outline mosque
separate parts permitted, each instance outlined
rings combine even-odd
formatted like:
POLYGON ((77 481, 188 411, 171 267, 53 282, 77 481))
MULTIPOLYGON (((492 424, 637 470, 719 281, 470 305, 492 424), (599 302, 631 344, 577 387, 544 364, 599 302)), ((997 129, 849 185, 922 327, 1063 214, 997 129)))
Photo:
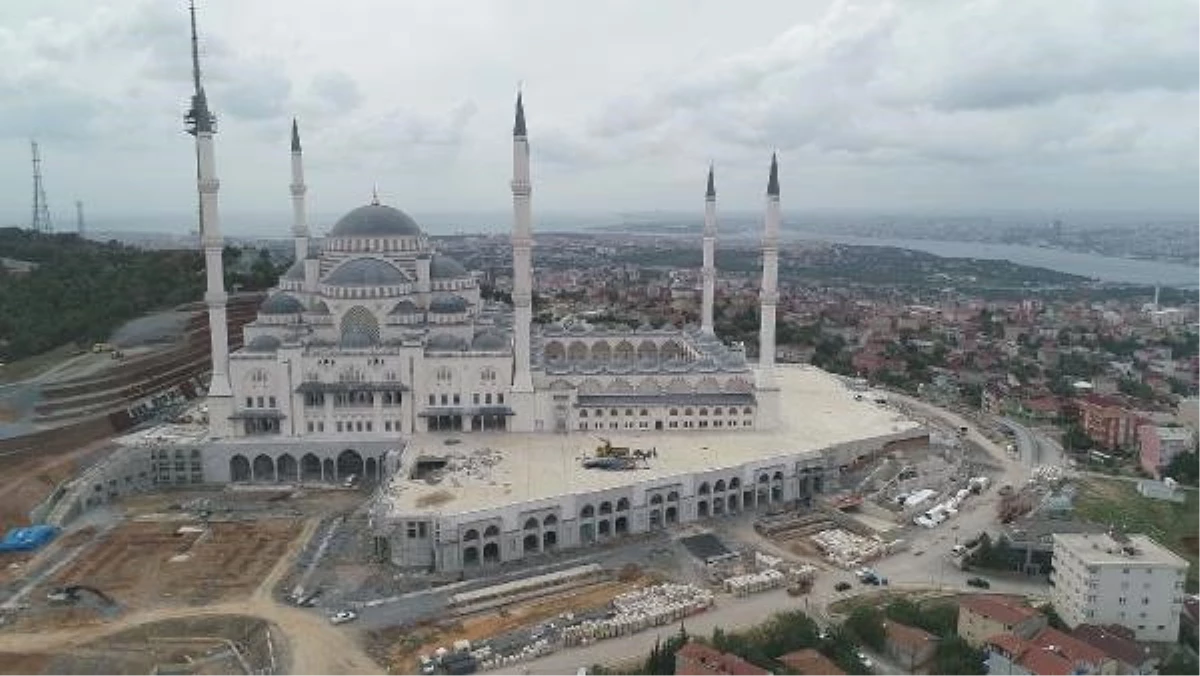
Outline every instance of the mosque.
POLYGON ((482 299, 477 279, 457 261, 440 253, 412 217, 375 199, 338 219, 318 249, 309 234, 301 138, 294 121, 291 138, 291 190, 295 260, 244 330, 244 348, 228 353, 214 140, 216 128, 201 81, 197 59, 189 132, 196 137, 202 242, 206 261, 213 364, 207 403, 209 430, 204 450, 205 481, 245 483, 365 482, 375 487, 372 521, 378 547, 398 566, 446 571, 515 560, 562 548, 585 546, 613 537, 770 505, 806 503, 837 487, 842 469, 893 444, 921 440, 919 426, 851 393, 839 380, 812 367, 776 366, 777 243, 781 219, 778 162, 772 157, 766 191, 761 299, 760 358, 752 365, 740 347, 724 344, 714 333, 716 194, 713 170, 709 169, 704 213, 702 325, 683 329, 616 329, 582 323, 535 326, 532 321, 533 231, 529 145, 523 99, 517 96, 513 134, 512 307, 482 299), (598 455, 624 455, 622 470, 597 468, 585 461, 598 455))

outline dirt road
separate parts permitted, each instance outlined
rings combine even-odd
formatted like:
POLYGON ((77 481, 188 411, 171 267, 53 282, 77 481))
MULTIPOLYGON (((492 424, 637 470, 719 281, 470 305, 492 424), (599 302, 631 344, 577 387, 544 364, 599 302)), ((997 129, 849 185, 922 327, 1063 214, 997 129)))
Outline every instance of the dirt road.
POLYGON ((304 530, 248 600, 214 605, 201 608, 169 608, 131 613, 115 623, 58 631, 40 631, 36 633, 0 633, 0 651, 20 653, 43 652, 62 652, 84 644, 146 623, 183 618, 230 614, 252 616, 275 624, 284 636, 290 656, 290 674, 370 674, 384 672, 342 628, 330 625, 326 619, 317 614, 279 604, 272 597, 273 588, 289 568, 302 547, 312 537, 318 522, 311 519, 305 523, 304 530))

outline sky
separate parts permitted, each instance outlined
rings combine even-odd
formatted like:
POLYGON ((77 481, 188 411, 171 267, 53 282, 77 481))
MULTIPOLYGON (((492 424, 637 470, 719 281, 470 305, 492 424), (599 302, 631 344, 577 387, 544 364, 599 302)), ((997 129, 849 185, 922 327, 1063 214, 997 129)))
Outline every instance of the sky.
MULTIPOLYGON (((963 211, 1018 208, 1196 213, 1198 192, 1200 14, 1196 1, 1004 0, 843 1, 839 0, 606 0, 595 2, 548 0, 202 0, 198 9, 202 65, 210 106, 220 119, 216 148, 222 210, 246 227, 247 214, 270 214, 287 223, 290 119, 299 118, 315 232, 330 227, 321 220, 367 202, 376 184, 382 200, 416 215, 469 212, 502 213, 511 206, 511 133, 515 92, 523 88, 532 150, 535 212, 701 211, 707 165, 714 162, 721 210, 760 210, 771 151, 779 151, 784 210, 963 211)), ((48 200, 59 228, 74 222, 74 200, 84 200, 90 220, 191 213, 196 201, 192 141, 181 125, 192 88, 186 0, 37 0, 0 5, 0 224, 27 224, 31 203, 29 138, 40 141, 48 200)))

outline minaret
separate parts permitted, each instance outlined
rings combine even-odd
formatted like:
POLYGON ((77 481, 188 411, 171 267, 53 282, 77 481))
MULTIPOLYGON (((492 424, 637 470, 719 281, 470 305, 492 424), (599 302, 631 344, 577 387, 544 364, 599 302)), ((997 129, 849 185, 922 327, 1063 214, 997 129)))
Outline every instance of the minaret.
POLYGON ((707 180, 703 241, 703 289, 701 319, 701 331, 707 334, 714 334, 714 323, 713 319, 715 288, 715 254, 714 250, 716 231, 716 196, 713 166, 710 164, 707 180))
POLYGON ((290 189, 293 211, 293 234, 295 246, 295 261, 302 262, 308 257, 309 235, 306 217, 305 195, 306 191, 303 169, 302 152, 297 121, 293 117, 291 143, 291 179, 290 189))
POLYGON ((228 370, 228 332, 226 314, 227 295, 224 286, 222 255, 223 251, 223 240, 220 229, 218 199, 219 182, 216 176, 214 150, 215 116, 210 112, 201 80, 194 3, 189 3, 191 30, 194 90, 191 107, 185 118, 187 132, 195 137, 201 242, 204 252, 207 282, 205 298, 208 307, 212 357, 212 371, 208 400, 211 437, 226 437, 231 433, 229 417, 232 413, 232 392, 228 370))
POLYGON ((777 158, 773 153, 767 190, 767 200, 762 247, 763 253, 763 274, 760 295, 761 308, 760 313, 761 318, 759 348, 759 366, 763 376, 762 385, 769 387, 774 383, 775 353, 776 307, 778 299, 777 285, 778 267, 778 241, 781 217, 777 158))
POLYGON ((530 157, 522 95, 518 93, 515 113, 513 159, 513 176, 511 185, 513 196, 514 222, 511 240, 513 256, 514 349, 515 359, 512 390, 516 393, 533 393, 530 352, 532 315, 532 280, 531 251, 533 246, 531 204, 530 157))

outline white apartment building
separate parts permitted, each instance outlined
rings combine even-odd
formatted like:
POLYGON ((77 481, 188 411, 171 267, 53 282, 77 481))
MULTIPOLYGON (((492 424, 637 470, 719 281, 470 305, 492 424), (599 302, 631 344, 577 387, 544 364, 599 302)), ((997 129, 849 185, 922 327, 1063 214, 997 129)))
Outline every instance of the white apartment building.
POLYGON ((1118 624, 1133 630, 1140 641, 1174 642, 1177 638, 1188 562, 1145 535, 1087 534, 1055 534, 1053 542, 1052 602, 1060 617, 1072 628, 1081 624, 1118 624))

